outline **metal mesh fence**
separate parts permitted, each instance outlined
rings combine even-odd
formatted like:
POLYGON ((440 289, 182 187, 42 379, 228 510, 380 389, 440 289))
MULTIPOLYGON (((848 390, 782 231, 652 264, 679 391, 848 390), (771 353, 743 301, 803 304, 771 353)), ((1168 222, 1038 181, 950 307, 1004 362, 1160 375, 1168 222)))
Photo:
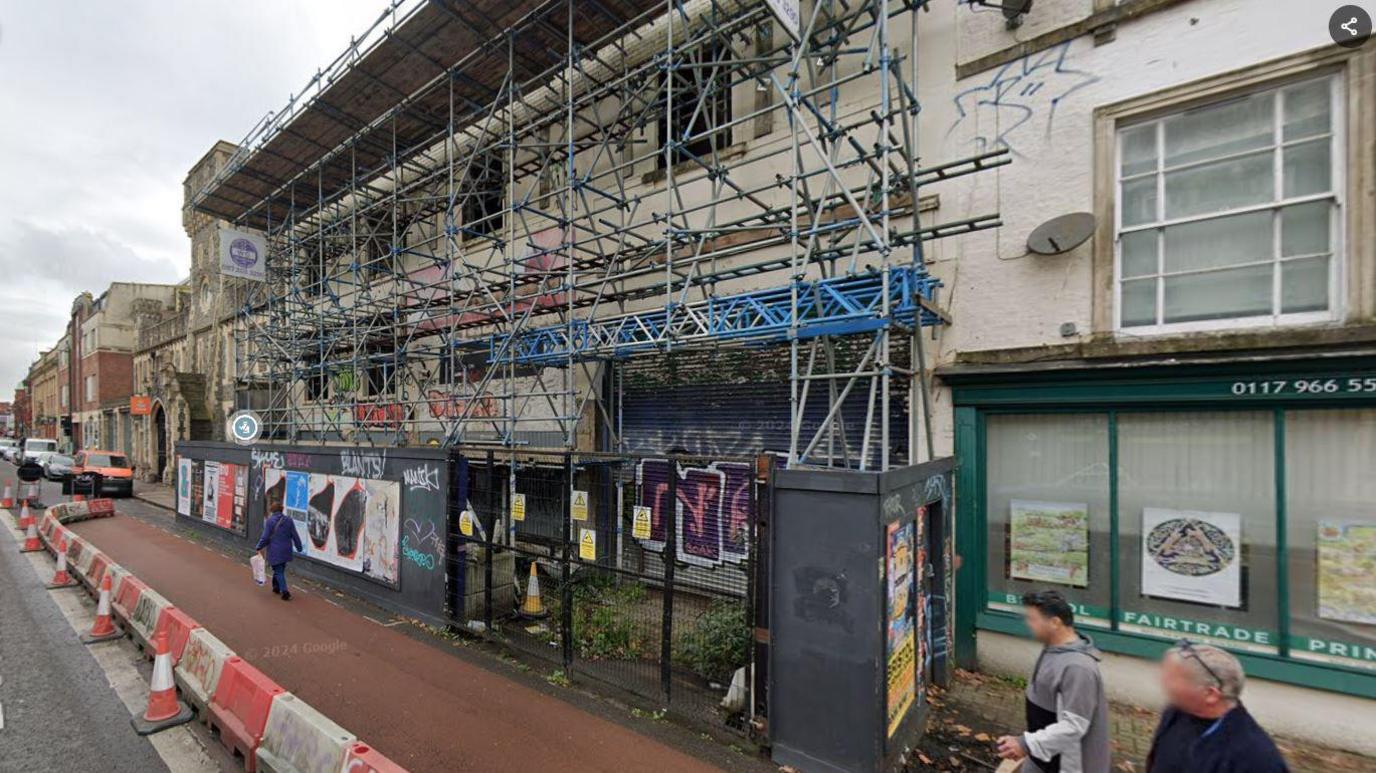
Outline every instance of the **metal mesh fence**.
POLYGON ((592 678, 635 693, 697 720, 713 722, 742 709, 744 696, 722 709, 733 675, 749 663, 755 590, 754 567, 761 484, 756 458, 457 452, 451 494, 450 613, 455 622, 485 632, 517 649, 561 665, 567 674, 592 678))

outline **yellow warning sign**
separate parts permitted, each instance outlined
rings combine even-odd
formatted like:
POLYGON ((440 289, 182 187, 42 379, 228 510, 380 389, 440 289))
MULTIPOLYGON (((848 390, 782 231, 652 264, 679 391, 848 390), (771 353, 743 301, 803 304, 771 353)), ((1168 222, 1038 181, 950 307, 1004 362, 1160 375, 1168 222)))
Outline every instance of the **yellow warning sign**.
POLYGON ((463 510, 461 514, 459 522, 460 531, 464 536, 473 537, 473 514, 468 510, 463 510))
POLYGON ((571 516, 574 521, 588 521, 588 496, 587 491, 573 490, 571 504, 571 516))
POLYGON ((595 531, 591 529, 580 529, 579 554, 580 559, 586 561, 592 561, 596 560, 596 538, 595 531))
POLYGON ((524 494, 517 493, 512 495, 512 505, 511 510, 512 516, 512 520, 517 522, 524 521, 526 516, 526 500, 524 494))
POLYGON ((651 539, 651 512, 649 507, 643 506, 635 506, 633 514, 633 527, 632 534, 635 539, 651 539))

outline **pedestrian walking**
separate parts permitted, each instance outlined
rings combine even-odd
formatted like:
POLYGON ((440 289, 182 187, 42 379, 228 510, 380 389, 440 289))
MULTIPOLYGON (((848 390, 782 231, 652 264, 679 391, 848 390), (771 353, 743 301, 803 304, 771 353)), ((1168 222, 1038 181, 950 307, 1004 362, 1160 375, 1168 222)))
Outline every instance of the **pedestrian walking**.
POLYGON ((294 521, 283 512, 282 496, 278 493, 269 493, 268 504, 269 515, 264 525, 263 531, 255 550, 265 556, 265 560, 272 570, 272 588, 284 601, 292 599, 287 585, 286 566, 292 559, 294 555, 293 549, 298 552, 304 549, 295 527, 294 521))
POLYGON ((1091 639, 1075 630, 1073 609, 1061 593, 1050 590, 1025 594, 1022 599, 1025 623, 1035 639, 1043 645, 1026 690, 1025 703, 1027 731, 1020 736, 1004 736, 998 740, 998 754, 1005 760, 1023 760, 1021 773, 1107 773, 1110 769, 1108 710, 1099 662, 1101 656, 1091 639))
POLYGON ((1147 773, 1288 773, 1288 767, 1272 740, 1239 702, 1246 676, 1240 663, 1232 654, 1216 647, 1183 640, 1166 652, 1161 665, 1161 685, 1168 704, 1162 714, 1147 760, 1147 773))

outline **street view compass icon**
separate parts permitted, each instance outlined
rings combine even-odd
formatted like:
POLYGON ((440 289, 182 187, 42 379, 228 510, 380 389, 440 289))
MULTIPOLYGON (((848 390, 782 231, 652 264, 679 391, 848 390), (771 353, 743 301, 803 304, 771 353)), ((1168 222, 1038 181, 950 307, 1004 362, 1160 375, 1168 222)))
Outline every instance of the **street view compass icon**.
POLYGON ((255 412, 248 410, 236 412, 230 419, 230 425, 231 435, 235 443, 242 445, 251 445, 259 439, 262 429, 261 420, 255 412))

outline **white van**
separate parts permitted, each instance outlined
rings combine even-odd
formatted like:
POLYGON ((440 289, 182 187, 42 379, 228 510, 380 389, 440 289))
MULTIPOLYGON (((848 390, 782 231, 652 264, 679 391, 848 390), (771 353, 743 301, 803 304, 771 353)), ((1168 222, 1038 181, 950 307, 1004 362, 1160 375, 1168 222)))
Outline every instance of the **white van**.
POLYGON ((21 463, 31 461, 40 463, 46 455, 57 452, 58 448, 56 439, 30 438, 24 441, 21 463))

